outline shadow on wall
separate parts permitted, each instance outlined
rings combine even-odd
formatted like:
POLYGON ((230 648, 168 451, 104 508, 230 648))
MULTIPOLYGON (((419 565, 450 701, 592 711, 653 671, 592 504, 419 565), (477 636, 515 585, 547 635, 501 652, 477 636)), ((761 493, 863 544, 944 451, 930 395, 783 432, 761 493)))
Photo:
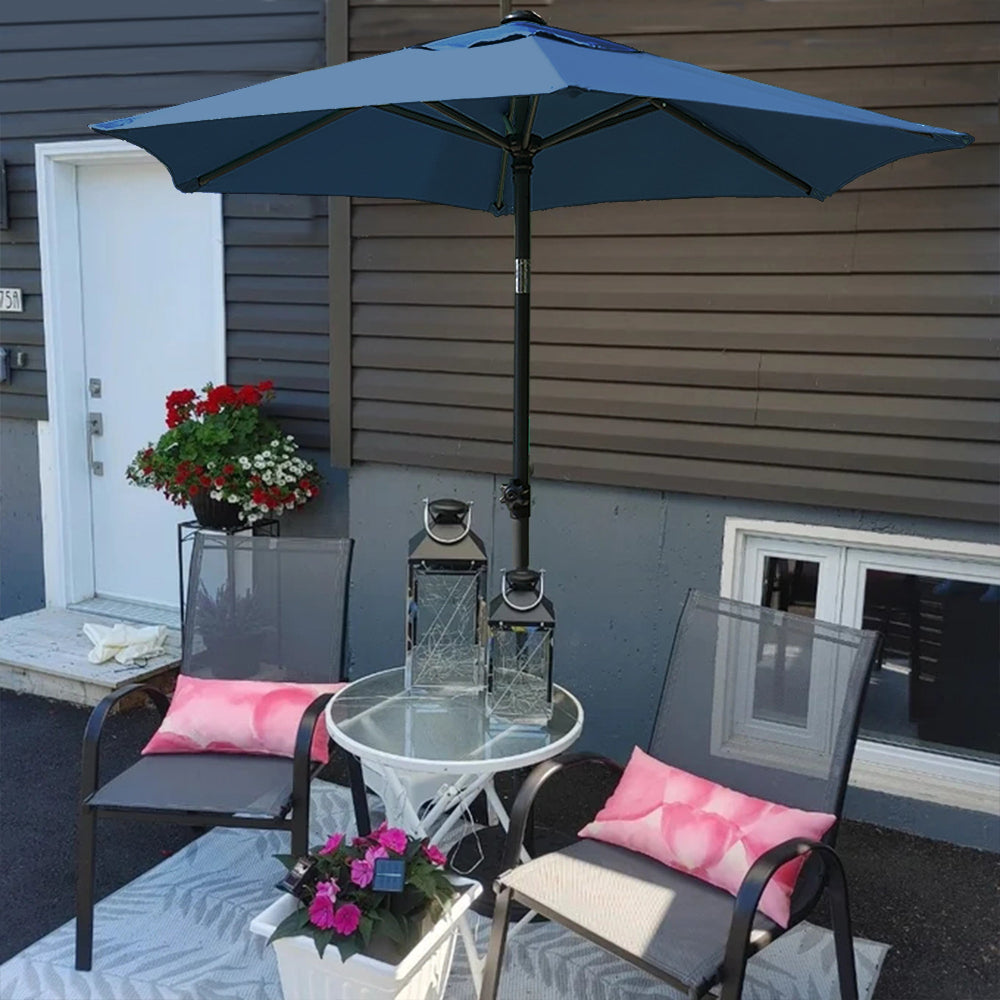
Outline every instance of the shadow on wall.
POLYGON ((331 467, 328 453, 316 450, 300 449, 302 457, 313 463, 323 478, 320 494, 302 507, 285 515, 281 520, 281 533, 295 536, 322 537, 347 537, 349 532, 349 499, 347 470, 331 467))
MULTIPOLYGON (((556 607, 555 678, 581 699, 588 717, 582 747, 625 758, 635 744, 645 742, 652 724, 675 624, 689 587, 717 591, 720 568, 721 521, 713 551, 686 552, 678 540, 693 539, 704 545, 714 532, 690 531, 689 517, 704 518, 704 508, 693 499, 679 498, 667 508, 662 493, 540 481, 533 484, 532 567, 546 570, 546 592, 556 607), (672 552, 665 557, 668 536, 672 552)), ((503 476, 442 474, 413 468, 358 465, 351 470, 350 531, 356 541, 351 604, 351 670, 354 677, 403 663, 406 565, 409 538, 422 527, 423 499, 451 496, 473 501, 473 529, 483 540, 490 562, 489 594, 496 594, 501 570, 512 565, 511 519, 495 502, 503 476)))

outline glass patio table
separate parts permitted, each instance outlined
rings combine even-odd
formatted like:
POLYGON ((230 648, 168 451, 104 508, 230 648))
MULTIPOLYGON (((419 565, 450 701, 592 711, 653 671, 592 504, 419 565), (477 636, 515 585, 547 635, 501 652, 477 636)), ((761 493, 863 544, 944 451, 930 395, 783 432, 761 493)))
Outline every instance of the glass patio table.
POLYGON ((580 703, 567 689, 554 685, 552 718, 546 727, 492 726, 486 712, 485 690, 436 689, 405 689, 402 666, 357 679, 332 697, 326 708, 326 724, 331 739, 361 760, 367 785, 383 799, 388 823, 440 843, 480 792, 484 791, 491 811, 506 830, 510 819, 493 786, 495 774, 533 765, 567 750, 581 734, 584 714, 580 703))

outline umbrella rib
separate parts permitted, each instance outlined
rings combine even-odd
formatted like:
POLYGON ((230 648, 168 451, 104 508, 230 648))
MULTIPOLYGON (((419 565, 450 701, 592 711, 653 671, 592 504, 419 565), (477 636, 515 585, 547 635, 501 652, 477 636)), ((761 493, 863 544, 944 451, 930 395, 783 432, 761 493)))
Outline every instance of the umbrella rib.
POLYGON ((509 144, 506 139, 483 125, 446 104, 441 102, 426 102, 427 106, 437 111, 473 132, 490 143, 502 149, 509 149, 509 144))
POLYGON ((310 123, 236 158, 209 172, 203 174, 177 187, 183 191, 196 190, 233 171, 285 145, 322 128, 331 123, 352 113, 359 109, 351 107, 330 112, 310 123))
MULTIPOLYGON (((480 142, 495 148, 508 149, 507 143, 503 138, 469 119, 470 125, 466 126, 438 119, 399 105, 375 105, 376 109, 389 113, 453 134, 480 142), (470 126, 475 124, 476 128, 470 126)), ((438 108, 444 113, 445 106, 428 103, 428 106, 438 108)), ((465 117, 456 112, 451 116, 457 120, 465 117)))
POLYGON ((756 164, 803 191, 807 195, 813 195, 813 189, 811 185, 778 166, 766 158, 747 147, 727 137, 715 129, 664 100, 649 98, 651 105, 756 164))
POLYGON ((542 139, 532 147, 532 151, 541 151, 571 139, 594 132, 599 129, 624 122, 648 113, 653 110, 646 98, 632 98, 604 111, 592 116, 542 139))

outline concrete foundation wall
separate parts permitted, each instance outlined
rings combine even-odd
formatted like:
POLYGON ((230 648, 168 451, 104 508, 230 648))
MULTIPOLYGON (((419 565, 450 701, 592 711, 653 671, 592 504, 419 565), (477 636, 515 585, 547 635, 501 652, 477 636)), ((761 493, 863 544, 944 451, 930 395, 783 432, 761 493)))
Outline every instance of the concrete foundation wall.
POLYGON ((40 488, 37 433, 37 422, 33 420, 0 417, 0 619, 37 610, 45 605, 40 488))
MULTIPOLYGON (((546 592, 554 602, 557 618, 555 676, 579 697, 588 716, 579 747, 624 759, 633 746, 649 739, 676 623, 689 587, 718 594, 724 524, 727 517, 785 520, 864 530, 996 543, 997 529, 983 525, 618 488, 539 481, 532 484, 535 502, 531 522, 531 566, 546 570, 546 592)), ((352 677, 401 664, 404 653, 404 596, 408 539, 422 524, 422 499, 452 496, 474 500, 474 530, 482 537, 490 558, 491 593, 496 593, 499 569, 511 565, 512 537, 510 518, 496 503, 501 476, 444 474, 418 468, 361 464, 350 471, 350 533, 356 540, 351 602, 350 641, 352 677)))

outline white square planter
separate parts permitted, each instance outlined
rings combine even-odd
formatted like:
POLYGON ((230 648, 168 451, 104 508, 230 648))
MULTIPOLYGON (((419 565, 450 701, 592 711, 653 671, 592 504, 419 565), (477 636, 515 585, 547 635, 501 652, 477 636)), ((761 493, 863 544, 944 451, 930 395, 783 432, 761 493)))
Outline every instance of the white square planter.
MULTIPOLYGON (((478 883, 463 880, 456 885, 460 892, 452 901, 441 918, 398 965, 393 965, 359 954, 343 962, 335 945, 328 945, 321 960, 311 937, 303 935, 278 939, 274 944, 284 1000, 431 1000, 442 1000, 450 971, 458 930, 457 923, 483 889, 478 883)), ((250 922, 250 931, 267 938, 299 902, 289 894, 283 895, 250 922)))

